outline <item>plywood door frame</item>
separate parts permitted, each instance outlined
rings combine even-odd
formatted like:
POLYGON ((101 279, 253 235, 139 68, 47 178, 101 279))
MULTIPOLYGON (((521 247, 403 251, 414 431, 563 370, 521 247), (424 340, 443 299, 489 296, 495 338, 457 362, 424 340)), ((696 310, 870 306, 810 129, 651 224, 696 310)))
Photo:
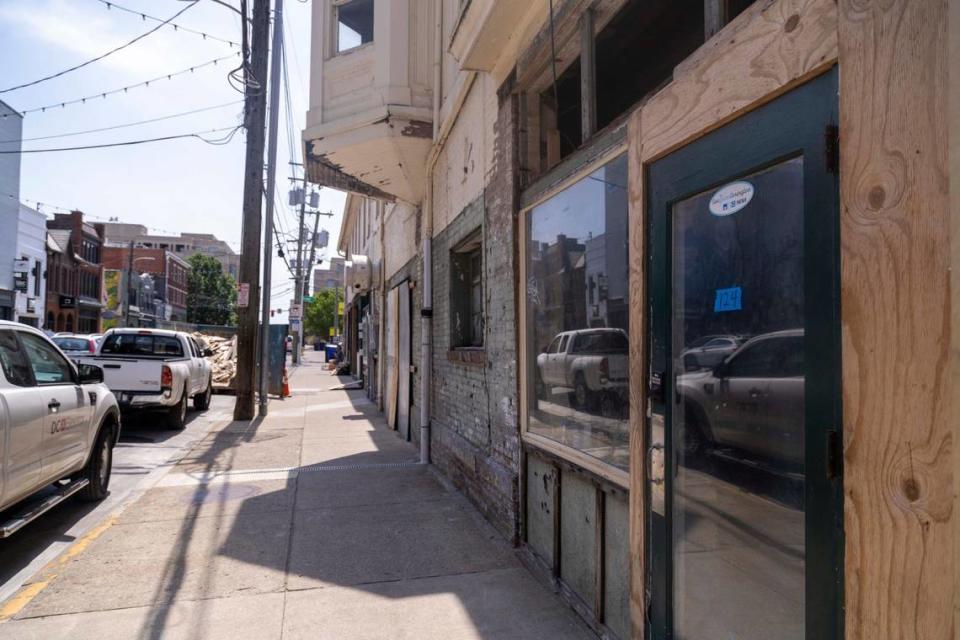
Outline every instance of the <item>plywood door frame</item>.
POLYGON ((628 124, 629 158, 630 354, 630 492, 629 497, 631 594, 630 605, 634 638, 644 637, 646 601, 645 551, 646 453, 645 432, 647 373, 646 257, 645 167, 651 162, 762 105, 832 67, 838 60, 837 26, 838 12, 834 0, 767 0, 751 6, 675 69, 674 80, 634 112, 628 124))

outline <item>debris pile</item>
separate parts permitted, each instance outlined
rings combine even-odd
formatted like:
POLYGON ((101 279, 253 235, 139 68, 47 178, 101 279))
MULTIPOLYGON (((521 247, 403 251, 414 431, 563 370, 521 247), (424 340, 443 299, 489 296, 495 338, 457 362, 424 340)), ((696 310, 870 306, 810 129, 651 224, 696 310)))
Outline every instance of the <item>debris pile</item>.
POLYGON ((193 333, 194 338, 213 351, 213 355, 208 357, 211 364, 214 389, 220 391, 235 390, 234 384, 237 364, 237 341, 236 336, 229 338, 199 333, 193 333))

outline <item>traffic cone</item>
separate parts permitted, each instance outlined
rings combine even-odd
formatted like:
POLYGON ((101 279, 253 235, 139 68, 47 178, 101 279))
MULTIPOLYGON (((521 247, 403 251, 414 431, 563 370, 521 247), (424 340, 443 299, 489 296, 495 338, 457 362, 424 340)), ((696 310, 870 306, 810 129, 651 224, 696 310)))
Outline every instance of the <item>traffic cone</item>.
POLYGON ((282 380, 282 398, 290 397, 291 394, 290 391, 287 373, 285 365, 283 369, 282 380))

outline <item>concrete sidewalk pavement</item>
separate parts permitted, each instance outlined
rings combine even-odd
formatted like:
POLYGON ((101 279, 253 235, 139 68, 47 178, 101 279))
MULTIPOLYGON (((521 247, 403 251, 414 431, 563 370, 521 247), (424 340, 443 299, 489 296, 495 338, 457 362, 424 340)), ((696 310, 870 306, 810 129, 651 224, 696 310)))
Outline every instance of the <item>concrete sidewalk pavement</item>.
POLYGON ((213 429, 152 489, 124 511, 84 551, 63 564, 54 577, 40 575, 28 595, 29 603, 12 619, 0 625, 0 638, 282 638, 377 639, 385 638, 568 639, 595 637, 573 612, 522 568, 512 549, 461 495, 447 487, 430 468, 417 464, 417 450, 397 437, 361 391, 330 390, 340 384, 310 352, 291 378, 294 396, 272 401, 268 418, 250 423, 225 422, 213 429))

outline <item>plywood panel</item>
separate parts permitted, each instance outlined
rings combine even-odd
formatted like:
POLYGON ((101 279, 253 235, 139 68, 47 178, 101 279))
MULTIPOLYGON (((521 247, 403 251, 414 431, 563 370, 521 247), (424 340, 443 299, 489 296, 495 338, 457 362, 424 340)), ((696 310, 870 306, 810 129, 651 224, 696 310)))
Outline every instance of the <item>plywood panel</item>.
POLYGON ((891 0, 869 3, 841 0, 839 4, 841 171, 841 233, 845 464, 846 620, 847 638, 935 640, 953 638, 954 592, 953 556, 954 548, 951 400, 948 347, 950 343, 949 242, 947 142, 947 0, 891 0))
POLYGON ((387 307, 385 331, 386 361, 386 403, 388 424, 391 428, 396 429, 398 386, 398 368, 399 364, 398 351, 399 340, 398 321, 398 290, 394 288, 387 293, 387 307))
POLYGON ((411 318, 409 281, 405 281, 394 289, 398 296, 398 353, 397 416, 396 428, 404 439, 410 440, 410 399, 411 376, 410 372, 411 340, 411 318))
POLYGON ((769 101, 834 64, 837 57, 837 11, 835 0, 778 0, 755 3, 678 67, 671 83, 649 101, 642 109, 642 128, 645 133, 641 153, 645 162, 663 155, 725 123, 761 103, 769 101))

